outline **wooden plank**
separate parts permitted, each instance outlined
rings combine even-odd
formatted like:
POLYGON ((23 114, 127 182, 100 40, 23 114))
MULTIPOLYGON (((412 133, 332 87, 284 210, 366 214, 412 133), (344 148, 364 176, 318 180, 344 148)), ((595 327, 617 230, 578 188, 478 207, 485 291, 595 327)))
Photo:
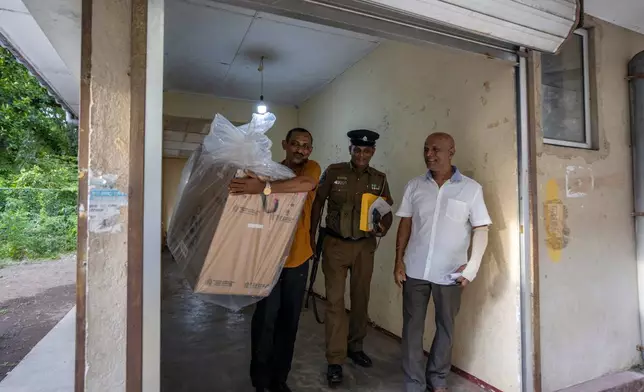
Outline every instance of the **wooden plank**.
POLYGON ((86 298, 87 276, 88 217, 87 213, 88 207, 89 125, 91 96, 90 91, 92 38, 92 0, 83 0, 82 5, 81 65, 80 96, 80 114, 78 134, 78 168, 79 172, 78 197, 77 252, 76 297, 76 335, 75 358, 75 392, 84 392, 86 361, 85 355, 86 337, 86 298))
POLYGON ((539 257, 539 242, 538 227, 539 217, 538 210, 537 143, 541 135, 539 121, 541 102, 539 98, 539 92, 541 80, 540 69, 540 58, 538 53, 532 51, 528 58, 528 115, 529 145, 529 187, 530 209, 530 227, 526 229, 531 238, 531 254, 532 300, 533 361, 534 391, 538 392, 542 391, 540 328, 540 292, 539 257))
POLYGON ((128 247, 127 252, 128 262, 127 297, 126 384, 126 392, 142 392, 142 372, 143 290, 143 233, 144 211, 144 177, 145 135, 146 71, 147 49, 147 26, 148 0, 132 0, 130 92, 131 96, 130 107, 130 157, 128 203, 128 247))

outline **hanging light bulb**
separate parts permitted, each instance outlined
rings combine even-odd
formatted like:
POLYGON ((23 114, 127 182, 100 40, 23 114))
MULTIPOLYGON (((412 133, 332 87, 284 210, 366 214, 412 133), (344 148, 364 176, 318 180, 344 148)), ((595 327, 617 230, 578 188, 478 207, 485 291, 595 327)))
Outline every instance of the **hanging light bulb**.
POLYGON ((260 100, 257 105, 257 107, 256 109, 258 114, 266 114, 268 110, 268 109, 263 99, 263 96, 260 96, 260 100))
POLYGON ((263 74, 264 66, 263 61, 264 63, 264 56, 262 56, 260 60, 260 64, 258 68, 258 70, 260 73, 260 78, 261 82, 260 87, 260 100, 257 105, 256 110, 257 113, 262 115, 267 113, 268 109, 268 108, 264 100, 263 90, 264 82, 263 74))

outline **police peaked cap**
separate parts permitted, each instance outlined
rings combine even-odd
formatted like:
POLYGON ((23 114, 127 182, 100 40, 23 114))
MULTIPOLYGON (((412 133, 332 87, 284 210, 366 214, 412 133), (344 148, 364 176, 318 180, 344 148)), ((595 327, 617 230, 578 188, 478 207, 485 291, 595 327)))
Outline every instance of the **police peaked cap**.
POLYGON ((378 133, 368 130, 363 129, 359 130, 353 130, 347 133, 347 135, 350 139, 351 144, 355 146, 364 146, 371 147, 375 146, 376 142, 380 136, 378 133))

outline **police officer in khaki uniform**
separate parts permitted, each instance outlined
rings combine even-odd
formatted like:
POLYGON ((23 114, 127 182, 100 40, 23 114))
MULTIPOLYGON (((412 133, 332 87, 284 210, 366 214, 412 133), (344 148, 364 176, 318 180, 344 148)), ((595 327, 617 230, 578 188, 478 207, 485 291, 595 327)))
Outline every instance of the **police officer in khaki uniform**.
POLYGON ((363 341, 367 333, 369 295, 377 238, 385 235, 392 223, 392 213, 383 216, 372 232, 360 231, 360 220, 363 194, 368 193, 383 197, 389 204, 393 204, 385 174, 369 166, 370 161, 375 152, 375 144, 379 136, 376 132, 365 130, 349 131, 351 162, 330 165, 322 175, 312 210, 312 237, 314 237, 324 205, 328 201, 326 224, 326 237, 324 241, 322 266, 325 278, 327 305, 325 323, 326 331, 326 355, 328 363, 327 379, 331 385, 342 383, 342 366, 347 356, 361 367, 372 367, 372 361, 363 351, 363 341), (345 286, 348 271, 350 274, 350 288, 351 310, 348 318, 345 312, 345 286))

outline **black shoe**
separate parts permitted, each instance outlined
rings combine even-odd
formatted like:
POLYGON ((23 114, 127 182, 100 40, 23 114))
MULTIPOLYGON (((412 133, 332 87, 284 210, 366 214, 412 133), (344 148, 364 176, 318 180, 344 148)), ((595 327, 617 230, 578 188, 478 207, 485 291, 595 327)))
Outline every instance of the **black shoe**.
POLYGON ((373 366, 372 360, 362 351, 348 351, 347 356, 357 365, 362 367, 369 368, 373 366))
POLYGON ((281 383, 276 383, 271 385, 268 389, 271 392, 292 392, 292 391, 285 382, 281 383))
POLYGON ((327 375, 327 379, 330 385, 336 385, 342 383, 343 379, 343 370, 341 365, 337 365, 331 364, 329 365, 328 366, 327 375))
POLYGON ((256 387, 255 390, 257 392, 267 392, 266 388, 262 387, 256 387))

